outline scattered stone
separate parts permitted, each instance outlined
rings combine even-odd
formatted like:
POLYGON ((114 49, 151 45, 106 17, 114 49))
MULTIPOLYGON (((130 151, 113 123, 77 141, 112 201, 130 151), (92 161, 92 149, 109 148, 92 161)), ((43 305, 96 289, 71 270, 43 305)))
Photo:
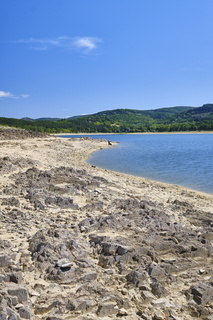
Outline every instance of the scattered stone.
POLYGON ((68 260, 69 259, 63 258, 59 260, 58 260, 56 264, 58 267, 63 268, 64 268, 70 267, 74 264, 68 260))
POLYGON ((204 283, 200 283, 193 285, 190 289, 190 291, 192 295, 195 302, 199 304, 204 304, 204 305, 209 303, 213 301, 213 282, 210 284, 204 283))
MULTIPOLYGON (((89 320, 101 319, 106 320, 121 318, 127 320, 201 319, 211 320, 213 307, 212 237, 213 231, 212 211, 206 208, 210 208, 211 200, 200 195, 199 201, 203 204, 205 199, 205 208, 197 208, 196 199, 192 192, 177 189, 164 200, 163 195, 167 187, 114 173, 109 180, 107 171, 73 162, 71 154, 77 152, 69 140, 55 142, 53 137, 45 140, 46 147, 45 151, 46 163, 29 157, 28 150, 32 146, 22 145, 21 136, 29 137, 26 133, 14 133, 13 138, 20 141, 10 141, 11 149, 16 145, 22 152, 22 158, 18 155, 6 156, 2 153, 0 160, 0 172, 2 176, 0 195, 0 320, 60 320, 64 319, 89 320), (57 157, 57 168, 51 165, 51 157, 57 157)), ((83 152, 87 142, 91 144, 94 140, 81 138, 83 152)), ((30 141, 36 153, 39 149, 39 143, 30 141)), ((7 142, 1 141, 0 147, 7 142)))
POLYGON ((25 139, 43 137, 48 137, 49 135, 45 133, 41 133, 39 132, 26 130, 22 129, 9 128, 3 127, 5 128, 0 128, 0 140, 12 140, 25 139))
POLYGON ((118 308, 115 304, 111 303, 106 303, 104 304, 100 304, 97 311, 97 315, 100 317, 110 316, 117 315, 119 313, 118 308))
POLYGON ((14 284, 14 286, 10 286, 8 289, 8 294, 12 296, 16 296, 18 300, 19 303, 22 303, 28 300, 29 296, 28 297, 28 292, 26 288, 19 285, 15 286, 14 284))

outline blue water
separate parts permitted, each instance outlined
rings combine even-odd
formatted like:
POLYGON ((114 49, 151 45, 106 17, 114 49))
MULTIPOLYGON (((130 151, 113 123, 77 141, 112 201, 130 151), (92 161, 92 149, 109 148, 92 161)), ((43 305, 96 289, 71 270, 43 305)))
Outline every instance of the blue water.
POLYGON ((188 188, 213 194, 213 134, 144 134, 140 135, 136 134, 121 134, 119 135, 104 135, 90 136, 94 138, 102 138, 120 143, 115 147, 101 150, 94 153, 88 161, 92 165, 111 170, 130 174, 158 181, 180 185, 188 188))

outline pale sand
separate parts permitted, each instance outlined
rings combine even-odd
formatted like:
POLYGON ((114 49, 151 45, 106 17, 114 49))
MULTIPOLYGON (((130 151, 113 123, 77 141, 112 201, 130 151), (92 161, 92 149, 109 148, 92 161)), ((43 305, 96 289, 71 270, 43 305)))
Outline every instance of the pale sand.
MULTIPOLYGON (((142 197, 150 200, 159 202, 167 206, 168 204, 176 199, 192 203, 197 209, 207 210, 209 211, 213 210, 213 195, 192 190, 179 186, 150 180, 143 178, 107 170, 92 166, 86 162, 86 161, 92 153, 100 149, 109 147, 106 141, 100 141, 96 139, 92 140, 83 140, 79 139, 72 141, 71 139, 67 139, 56 137, 46 138, 20 140, 0 141, 0 146, 1 156, 17 157, 25 157, 37 161, 37 168, 46 170, 55 167, 63 166, 72 167, 78 169, 86 169, 89 174, 103 177, 109 181, 112 181, 118 188, 118 190, 124 194, 132 194, 137 197, 142 197)), ((1 185, 8 179, 8 175, 4 175, 1 179, 1 185)))

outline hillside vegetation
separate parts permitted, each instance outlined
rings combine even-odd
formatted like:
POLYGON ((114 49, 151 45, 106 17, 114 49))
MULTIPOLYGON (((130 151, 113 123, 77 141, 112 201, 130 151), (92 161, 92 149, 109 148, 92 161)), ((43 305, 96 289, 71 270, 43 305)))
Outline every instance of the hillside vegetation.
POLYGON ((213 131, 213 104, 206 104, 201 107, 192 107, 182 106, 149 110, 119 109, 103 111, 95 114, 82 116, 77 116, 65 119, 51 118, 30 119, 30 118, 17 119, 11 118, 0 118, 0 124, 41 132, 56 133, 62 132, 67 133, 97 133, 101 132, 106 133, 154 132, 165 132, 198 131, 213 131))

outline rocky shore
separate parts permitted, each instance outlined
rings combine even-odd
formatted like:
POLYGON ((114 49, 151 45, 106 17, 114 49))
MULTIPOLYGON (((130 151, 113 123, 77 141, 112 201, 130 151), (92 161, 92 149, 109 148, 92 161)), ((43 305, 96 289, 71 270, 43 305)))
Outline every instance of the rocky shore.
POLYGON ((144 319, 149 320, 189 320, 194 319, 213 320, 213 196, 174 186, 97 168, 86 163, 86 160, 93 151, 109 147, 107 141, 98 139, 66 139, 42 135, 34 137, 28 133, 12 132, 9 137, 5 131, 0 136, 0 170, 1 176, 0 187, 0 320, 18 320, 22 319, 43 320, 56 320, 75 319, 82 320, 111 319, 134 320, 144 319))

